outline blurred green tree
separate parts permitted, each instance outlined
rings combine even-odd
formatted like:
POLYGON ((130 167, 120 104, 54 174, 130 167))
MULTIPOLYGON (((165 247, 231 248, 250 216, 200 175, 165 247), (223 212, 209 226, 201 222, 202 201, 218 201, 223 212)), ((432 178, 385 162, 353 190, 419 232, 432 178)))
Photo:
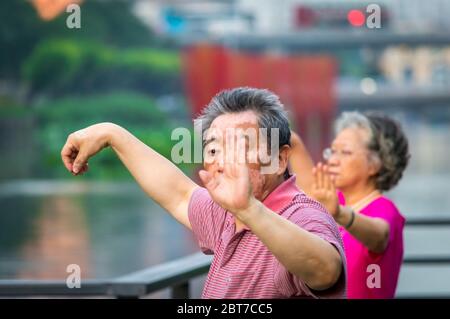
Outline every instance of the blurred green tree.
POLYGON ((29 85, 32 93, 42 93, 54 97, 69 94, 87 94, 103 92, 114 90, 132 90, 155 96, 163 94, 167 94, 181 91, 181 75, 179 54, 170 50, 156 48, 118 49, 89 41, 52 39, 40 43, 26 60, 23 65, 23 78, 29 85))
POLYGON ((156 37, 148 27, 132 13, 133 0, 100 1, 96 0, 84 1, 81 6, 82 22, 82 29, 70 29, 66 27, 67 12, 50 21, 41 20, 30 2, 22 0, 1 0, 0 5, 0 79, 20 80, 20 66, 33 50, 37 44, 50 38, 63 38, 67 40, 86 40, 116 47, 160 47, 173 48, 173 43, 169 40, 156 37))
MULTIPOLYGON (((36 166, 37 174, 46 177, 69 177, 66 171, 62 169, 60 155, 61 148, 70 133, 87 126, 101 122, 113 122, 127 128, 140 139, 165 157, 170 159, 172 147, 177 141, 171 141, 171 132, 176 124, 170 122, 166 114, 156 106, 154 100, 145 95, 128 92, 117 92, 107 94, 78 97, 67 97, 42 103, 35 108, 37 133, 34 137, 39 153, 39 161, 36 166)), ((91 165, 98 167, 88 174, 85 178, 102 178, 106 179, 131 177, 110 149, 102 152, 92 159, 91 165)), ((179 165, 183 169, 191 169, 192 165, 179 165)))

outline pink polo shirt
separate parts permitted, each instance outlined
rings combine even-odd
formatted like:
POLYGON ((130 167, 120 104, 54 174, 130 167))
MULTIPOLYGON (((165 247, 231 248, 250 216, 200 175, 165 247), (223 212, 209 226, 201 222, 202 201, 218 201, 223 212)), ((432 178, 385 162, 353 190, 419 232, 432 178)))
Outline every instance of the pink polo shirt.
MULTIPOLYGON (((349 299, 385 299, 394 298, 403 257, 403 232, 405 219, 391 200, 382 196, 371 202, 359 212, 365 216, 381 218, 386 221, 390 227, 389 240, 386 250, 380 254, 369 251, 363 244, 342 227, 340 229, 344 243, 347 260, 348 279, 347 292, 349 299)), ((340 204, 345 205, 345 200, 341 192, 339 194, 340 204)))
POLYGON ((296 225, 322 238, 336 247, 342 257, 344 269, 338 282, 328 290, 319 292, 310 290, 303 281, 289 272, 274 256, 267 248, 248 228, 236 233, 234 216, 213 201, 205 188, 200 187, 195 190, 190 200, 188 214, 192 229, 202 251, 206 254, 215 254, 206 280, 202 297, 218 299, 225 298, 316 298, 320 297, 335 298, 346 298, 346 264, 342 241, 336 223, 321 204, 308 197, 296 187, 294 175, 271 192, 263 202, 265 206, 287 219, 296 225))

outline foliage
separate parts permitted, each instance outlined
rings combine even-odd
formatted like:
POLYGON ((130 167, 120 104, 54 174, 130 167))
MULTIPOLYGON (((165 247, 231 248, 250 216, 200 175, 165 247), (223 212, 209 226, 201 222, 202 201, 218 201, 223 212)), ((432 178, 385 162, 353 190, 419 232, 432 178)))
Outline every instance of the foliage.
POLYGON ((134 90, 147 94, 158 95, 171 93, 181 90, 180 69, 180 61, 178 53, 161 49, 118 49, 86 41, 78 41, 53 39, 40 43, 26 61, 23 67, 23 76, 33 92, 45 93, 51 96, 61 96, 67 94, 89 94, 114 90, 134 90))
MULTIPOLYGON (((68 176, 61 165, 60 150, 66 139, 68 134, 84 127, 100 122, 113 122, 127 128, 136 136, 165 157, 170 159, 171 150, 175 142, 170 140, 172 128, 165 113, 157 108, 153 100, 146 96, 134 93, 121 92, 103 95, 84 97, 68 97, 46 103, 36 108, 38 132, 35 138, 39 145, 41 165, 45 170, 41 173, 48 177, 61 177, 68 176)), ((91 170, 85 178, 92 178, 111 179, 129 177, 128 173, 110 149, 99 154, 90 161, 91 170)), ((189 170, 189 165, 181 168, 189 170)))

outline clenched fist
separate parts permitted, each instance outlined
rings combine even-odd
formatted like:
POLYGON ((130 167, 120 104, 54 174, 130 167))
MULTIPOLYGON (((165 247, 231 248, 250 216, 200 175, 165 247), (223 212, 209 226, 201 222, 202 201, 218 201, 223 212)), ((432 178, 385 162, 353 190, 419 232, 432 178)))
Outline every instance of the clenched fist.
POLYGON ((111 123, 99 123, 75 132, 69 135, 65 144, 62 149, 61 154, 62 159, 65 166, 68 171, 75 175, 82 174, 88 170, 88 159, 104 148, 109 146, 109 140, 110 132, 114 129, 116 125, 111 123))

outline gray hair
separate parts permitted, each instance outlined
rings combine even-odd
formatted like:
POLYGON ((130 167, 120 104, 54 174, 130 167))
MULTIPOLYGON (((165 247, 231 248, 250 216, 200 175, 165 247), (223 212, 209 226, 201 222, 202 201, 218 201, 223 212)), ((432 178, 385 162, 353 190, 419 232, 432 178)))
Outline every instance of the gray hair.
POLYGON ((380 113, 370 112, 364 114, 356 112, 345 112, 336 120, 335 129, 336 134, 344 129, 352 127, 364 129, 368 134, 368 138, 366 142, 366 146, 369 151, 369 160, 380 167, 375 177, 375 184, 378 189, 384 191, 389 190, 395 186, 401 178, 408 164, 410 158, 408 141, 399 123, 391 118, 380 113))
MULTIPOLYGON (((279 139, 278 144, 280 148, 284 145, 290 145, 290 139, 291 135, 287 113, 283 105, 280 101, 278 96, 270 91, 265 89, 259 89, 247 87, 239 87, 219 92, 213 97, 209 104, 205 107, 200 115, 197 119, 202 121, 202 138, 204 138, 204 132, 209 129, 214 119, 221 115, 229 113, 236 113, 248 111, 254 111, 258 117, 258 122, 259 128, 263 128, 267 129, 267 137, 268 149, 271 149, 271 129, 275 128, 279 129, 279 139)), ((289 173, 286 169, 285 178, 289 177, 289 173)))

